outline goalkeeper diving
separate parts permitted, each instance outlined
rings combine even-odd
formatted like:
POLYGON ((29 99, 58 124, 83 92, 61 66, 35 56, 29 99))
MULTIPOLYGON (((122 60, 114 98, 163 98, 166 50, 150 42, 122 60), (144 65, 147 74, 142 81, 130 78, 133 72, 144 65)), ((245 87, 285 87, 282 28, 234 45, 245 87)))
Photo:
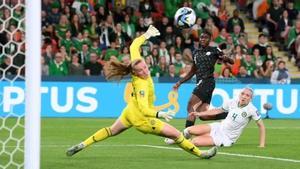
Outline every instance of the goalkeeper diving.
POLYGON ((216 146, 206 151, 201 151, 193 144, 183 136, 183 134, 174 127, 167 123, 160 120, 159 118, 164 118, 167 122, 176 114, 172 111, 156 111, 154 107, 154 101, 155 95, 154 88, 154 84, 149 72, 149 68, 140 54, 139 49, 144 42, 150 38, 160 35, 160 33, 156 28, 151 25, 145 33, 134 40, 131 45, 130 48, 131 63, 129 65, 115 61, 108 61, 104 67, 105 76, 109 80, 120 80, 127 75, 131 75, 133 90, 131 95, 132 97, 118 119, 111 126, 103 128, 99 130, 91 136, 82 142, 70 148, 66 151, 67 156, 71 156, 86 148, 94 143, 102 141, 107 138, 115 136, 132 127, 134 127, 139 131, 146 134, 151 134, 169 138, 175 141, 178 146, 184 150, 200 158, 208 159, 216 155, 217 151, 216 146))

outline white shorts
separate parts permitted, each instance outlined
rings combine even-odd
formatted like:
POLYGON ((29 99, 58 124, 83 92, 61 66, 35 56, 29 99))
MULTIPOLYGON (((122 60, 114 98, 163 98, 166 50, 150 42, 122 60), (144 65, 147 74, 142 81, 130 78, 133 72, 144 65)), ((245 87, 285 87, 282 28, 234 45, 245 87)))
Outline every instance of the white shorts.
POLYGON ((220 146, 221 148, 221 146, 228 147, 232 146, 234 142, 227 137, 224 133, 221 128, 221 123, 219 122, 214 122, 216 123, 211 123, 209 124, 211 128, 210 135, 212 137, 213 141, 216 146, 220 146))

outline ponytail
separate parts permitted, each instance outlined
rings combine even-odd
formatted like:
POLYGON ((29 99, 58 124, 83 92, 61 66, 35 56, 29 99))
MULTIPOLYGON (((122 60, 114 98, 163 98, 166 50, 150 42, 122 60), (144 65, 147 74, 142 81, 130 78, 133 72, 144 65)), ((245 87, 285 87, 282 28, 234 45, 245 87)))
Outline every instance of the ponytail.
POLYGON ((123 79, 126 76, 133 73, 133 71, 132 67, 133 67, 142 61, 142 59, 136 59, 138 60, 134 60, 131 64, 125 64, 118 61, 108 61, 104 66, 104 74, 107 80, 114 81, 119 81, 123 79))

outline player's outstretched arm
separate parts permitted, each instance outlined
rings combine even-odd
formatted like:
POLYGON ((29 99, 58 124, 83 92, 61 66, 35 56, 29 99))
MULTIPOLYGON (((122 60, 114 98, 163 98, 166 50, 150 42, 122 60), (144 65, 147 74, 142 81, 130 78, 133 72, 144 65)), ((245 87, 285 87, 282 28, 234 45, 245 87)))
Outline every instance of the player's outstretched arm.
POLYGON ((147 31, 142 35, 134 39, 134 40, 130 46, 131 61, 133 61, 137 59, 141 59, 142 58, 140 54, 140 47, 145 41, 146 40, 152 37, 159 36, 160 34, 160 33, 154 26, 150 25, 147 31))
POLYGON ((264 148, 265 146, 265 132, 266 134, 265 129, 265 127, 263 122, 261 119, 256 122, 259 128, 259 146, 260 148, 264 148))
POLYGON ((189 80, 193 77, 196 71, 196 66, 194 65, 193 64, 192 68, 188 74, 177 82, 173 87, 173 90, 177 91, 181 84, 184 83, 189 80))
POLYGON ((225 111, 221 108, 216 108, 218 109, 211 109, 206 111, 200 112, 192 112, 188 115, 190 116, 201 117, 205 117, 214 116, 222 113, 225 111))

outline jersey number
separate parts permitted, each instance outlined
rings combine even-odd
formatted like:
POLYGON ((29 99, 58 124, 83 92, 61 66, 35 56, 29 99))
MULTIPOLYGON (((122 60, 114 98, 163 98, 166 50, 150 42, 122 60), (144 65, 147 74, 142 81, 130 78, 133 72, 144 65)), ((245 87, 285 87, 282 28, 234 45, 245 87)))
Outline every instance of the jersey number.
POLYGON ((234 113, 232 116, 234 122, 235 120, 238 115, 238 114, 234 113))

